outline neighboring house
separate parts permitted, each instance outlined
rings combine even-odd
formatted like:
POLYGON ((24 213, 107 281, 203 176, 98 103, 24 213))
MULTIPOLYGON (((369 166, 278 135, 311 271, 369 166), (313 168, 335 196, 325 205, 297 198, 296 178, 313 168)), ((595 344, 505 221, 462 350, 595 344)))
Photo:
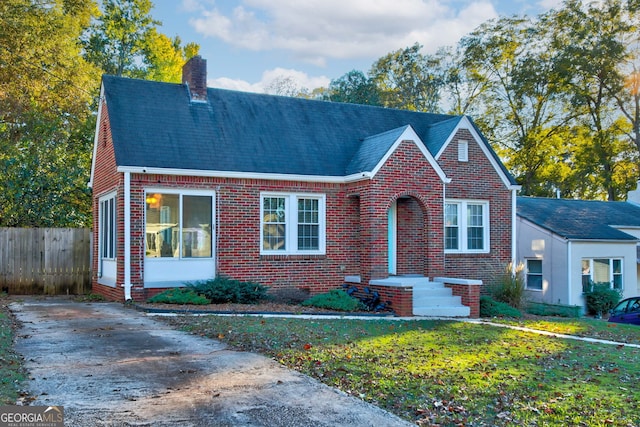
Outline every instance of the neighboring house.
POLYGON ((367 285, 371 280, 403 275, 437 276, 485 280, 515 258, 514 227, 517 186, 470 118, 206 88, 206 61, 196 56, 183 67, 183 85, 103 76, 90 182, 94 195, 94 222, 93 291, 114 299, 142 300, 164 289, 222 275, 275 287, 298 287, 316 293, 339 287, 346 281, 367 285))
POLYGON ((533 301, 555 304, 584 306, 583 285, 591 282, 609 282, 612 288, 621 290, 624 298, 638 294, 638 256, 637 247, 640 236, 640 206, 627 202, 614 202, 518 197, 517 202, 517 244, 518 260, 525 264, 526 296, 533 301))

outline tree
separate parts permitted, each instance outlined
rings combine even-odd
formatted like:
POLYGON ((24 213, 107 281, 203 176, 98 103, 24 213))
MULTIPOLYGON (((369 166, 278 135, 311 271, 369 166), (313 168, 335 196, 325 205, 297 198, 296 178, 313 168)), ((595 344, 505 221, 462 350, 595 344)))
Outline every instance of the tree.
POLYGON ((0 184, 0 226, 51 226, 86 225, 90 223, 91 201, 86 185, 90 168, 91 136, 95 120, 90 109, 97 89, 99 72, 82 59, 78 39, 97 9, 96 3, 89 1, 53 0, 40 3, 27 0, 8 0, 0 3, 0 167, 4 173, 0 184))
POLYGON ((339 78, 331 81, 326 98, 331 101, 338 102, 350 103, 368 105, 381 105, 380 94, 376 85, 371 79, 365 76, 363 72, 356 70, 352 70, 339 78))
POLYGON ((370 79, 378 88, 382 105, 387 107, 426 112, 439 112, 440 91, 443 81, 438 62, 438 58, 420 53, 422 46, 417 43, 412 46, 392 52, 376 61, 369 72, 370 79))
POLYGON ((552 196, 565 179, 568 169, 565 162, 571 157, 569 148, 563 141, 571 140, 568 134, 573 114, 564 109, 563 97, 565 93, 557 66, 558 51, 550 48, 548 38, 549 24, 544 20, 533 21, 520 17, 509 17, 485 23, 460 42, 463 52, 462 65, 467 75, 482 88, 476 101, 481 104, 483 130, 518 181, 526 195, 552 196))
POLYGON ((563 8, 554 15, 553 46, 563 47, 560 62, 572 105, 581 115, 578 125, 582 127, 583 138, 588 139, 592 171, 596 175, 598 183, 604 191, 608 200, 618 200, 634 187, 638 175, 636 163, 638 152, 625 136, 629 126, 620 120, 618 108, 625 85, 625 77, 619 68, 630 56, 625 40, 634 29, 620 0, 608 0, 600 4, 583 5, 579 0, 566 0, 563 8))
POLYGON ((144 75, 141 63, 146 41, 152 30, 159 22, 152 19, 150 12, 153 5, 150 0, 103 0, 103 14, 93 23, 84 40, 85 58, 90 62, 95 64, 107 74, 122 76, 140 77, 144 75))
POLYGON ((187 60, 198 54, 199 46, 193 42, 182 47, 180 38, 176 36, 172 39, 156 30, 160 22, 152 18, 151 13, 154 4, 149 0, 103 0, 103 12, 92 24, 82 37, 85 58, 107 74, 171 82, 181 82, 181 68, 187 60))

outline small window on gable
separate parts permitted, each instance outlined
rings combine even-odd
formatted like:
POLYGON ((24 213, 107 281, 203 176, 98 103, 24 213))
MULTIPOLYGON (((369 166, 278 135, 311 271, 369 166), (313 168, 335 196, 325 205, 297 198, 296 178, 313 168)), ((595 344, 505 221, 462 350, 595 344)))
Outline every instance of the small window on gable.
POLYGON ((459 140, 458 143, 458 161, 463 162, 468 162, 468 141, 464 140, 459 140))

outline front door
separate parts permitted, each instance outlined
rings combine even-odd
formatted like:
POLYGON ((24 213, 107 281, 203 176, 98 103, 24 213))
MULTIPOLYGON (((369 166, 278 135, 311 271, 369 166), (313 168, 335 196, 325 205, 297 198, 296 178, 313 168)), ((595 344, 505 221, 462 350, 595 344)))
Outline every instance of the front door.
POLYGON ((388 275, 397 275, 397 204, 394 200, 388 211, 388 275))

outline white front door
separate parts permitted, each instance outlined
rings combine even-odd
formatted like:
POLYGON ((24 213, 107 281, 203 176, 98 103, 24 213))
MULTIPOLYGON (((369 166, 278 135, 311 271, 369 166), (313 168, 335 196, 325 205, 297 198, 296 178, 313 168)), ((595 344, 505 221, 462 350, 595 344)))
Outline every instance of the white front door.
POLYGON ((388 275, 396 275, 397 253, 397 203, 393 202, 388 211, 388 275))

